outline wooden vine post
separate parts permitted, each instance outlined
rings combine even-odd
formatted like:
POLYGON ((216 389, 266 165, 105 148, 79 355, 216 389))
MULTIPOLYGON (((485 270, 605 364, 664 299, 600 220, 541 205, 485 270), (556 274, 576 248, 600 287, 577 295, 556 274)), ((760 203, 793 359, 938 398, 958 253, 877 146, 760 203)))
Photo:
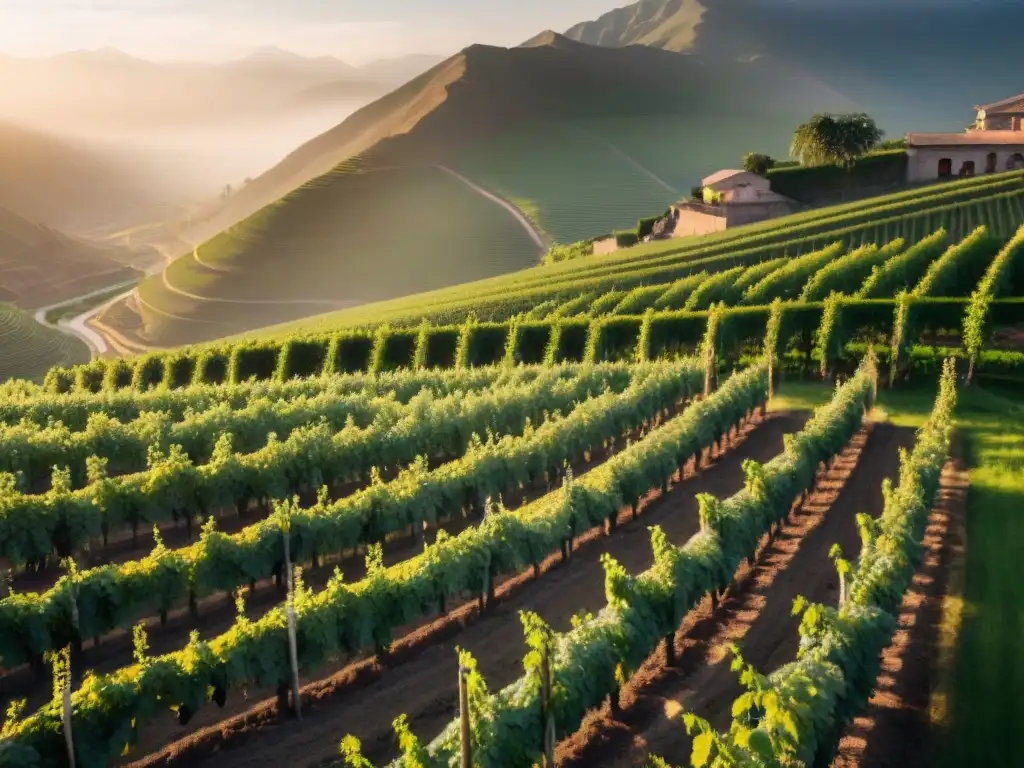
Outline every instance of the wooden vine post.
POLYGON ((550 656, 549 646, 546 641, 542 647, 541 668, 541 705, 543 730, 542 737, 543 759, 542 768, 554 768, 555 730, 554 716, 550 706, 551 690, 552 684, 551 679, 550 656))
POLYGON ((471 746, 471 739, 470 716, 468 702, 467 677, 470 671, 467 666, 460 664, 458 674, 459 715, 460 721, 460 739, 461 755, 460 764, 461 768, 471 768, 472 755, 471 746))
POLYGON ((53 698, 61 700, 61 717, 68 761, 68 765, 72 768, 76 766, 72 726, 71 683, 71 646, 67 645, 61 650, 52 652, 53 698))
POLYGON ((77 654, 81 652, 81 643, 80 618, 78 606, 79 586, 80 576, 77 568, 77 564, 73 558, 69 557, 64 563, 68 574, 70 585, 70 609, 71 625, 73 629, 73 637, 74 649, 77 654))
POLYGON ((287 585, 286 613, 292 698, 292 702, 295 718, 302 721, 297 655, 296 620, 294 605, 294 590, 293 569, 290 556, 290 519, 291 507, 289 503, 281 507, 281 524, 287 585))

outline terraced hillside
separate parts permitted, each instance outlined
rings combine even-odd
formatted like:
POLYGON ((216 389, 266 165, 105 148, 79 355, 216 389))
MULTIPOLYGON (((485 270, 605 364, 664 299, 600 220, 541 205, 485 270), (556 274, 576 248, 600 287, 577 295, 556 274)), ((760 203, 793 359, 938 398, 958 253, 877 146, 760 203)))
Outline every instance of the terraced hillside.
POLYGON ((784 256, 791 257, 817 250, 840 239, 848 248, 873 243, 882 245, 900 236, 912 244, 944 227, 952 238, 963 238, 981 224, 997 237, 1009 237, 1024 220, 1024 173, 1014 172, 938 184, 811 211, 700 237, 652 242, 604 255, 534 268, 491 279, 343 311, 260 331, 257 336, 270 338, 292 332, 314 332, 343 327, 375 325, 385 321, 397 326, 417 324, 424 317, 434 322, 460 322, 471 310, 479 320, 505 320, 548 299, 567 301, 583 291, 600 293, 668 283, 702 271, 715 272, 741 265, 748 266, 784 256))
POLYGON ((708 162, 726 163, 757 139, 780 153, 794 122, 812 108, 852 108, 848 101, 808 84, 789 88, 786 74, 773 67, 719 66, 711 89, 704 66, 686 56, 650 49, 603 49, 552 36, 534 45, 509 50, 475 44, 301 147, 277 166, 241 189, 222 210, 189 233, 201 254, 211 252, 213 263, 224 261, 219 254, 231 253, 231 279, 220 279, 187 255, 165 277, 180 292, 171 297, 162 277, 149 282, 133 305, 145 325, 138 335, 143 344, 168 346, 262 326, 271 321, 316 313, 318 305, 244 305, 223 300, 269 301, 265 264, 286 254, 292 261, 291 281, 280 287, 282 301, 315 298, 339 303, 387 298, 522 268, 544 250, 525 234, 512 235, 517 216, 532 220, 541 240, 575 238, 632 222, 666 206, 706 171, 708 162), (394 271, 387 280, 372 273, 399 256, 423 269, 394 271), (712 134, 705 129, 708 111, 733 128, 712 134), (677 152, 678 132, 691 136, 689 152, 677 152), (688 105, 700 101, 706 111, 698 121, 688 105), (212 300, 201 306, 182 292, 212 300), (480 253, 496 254, 482 263, 480 253), (463 180, 435 166, 462 174, 463 180))
POLYGON ((340 169, 307 184, 172 263, 164 272, 143 282, 134 301, 146 323, 147 340, 170 345, 189 338, 201 327, 208 336, 227 335, 251 327, 253 317, 273 322, 460 281, 519 269, 534 264, 544 247, 525 221, 472 188, 468 183, 438 167, 377 169, 364 172, 355 167, 340 169))
POLYGON ((30 221, 8 210, 0 208, 0 299, 29 309, 51 304, 136 277, 138 273, 126 264, 132 260, 132 253, 124 249, 92 243, 65 235, 39 223, 30 221))
POLYGON ((522 271, 497 279, 381 305, 374 326, 348 326, 341 319, 359 315, 351 310, 323 317, 317 326, 273 329, 259 336, 126 360, 99 360, 80 370, 54 371, 49 386, 57 389, 213 383, 422 366, 442 367, 567 360, 648 359, 694 349, 712 325, 721 366, 730 365, 761 345, 772 316, 779 325, 772 346, 793 370, 830 371, 868 343, 892 348, 891 375, 908 375, 911 368, 934 365, 935 352, 913 352, 915 346, 963 347, 983 375, 1017 375, 1020 355, 1013 341, 1013 328, 1024 316, 1024 274, 1020 253, 1020 227, 1024 220, 1024 174, 1015 172, 925 187, 897 195, 805 213, 699 239, 642 246, 608 257, 591 257, 522 271))
POLYGON ((91 352, 84 343, 73 337, 40 325, 29 314, 10 304, 0 303, 0 381, 19 379, 42 381, 48 370, 56 366, 65 366, 88 362, 91 352))

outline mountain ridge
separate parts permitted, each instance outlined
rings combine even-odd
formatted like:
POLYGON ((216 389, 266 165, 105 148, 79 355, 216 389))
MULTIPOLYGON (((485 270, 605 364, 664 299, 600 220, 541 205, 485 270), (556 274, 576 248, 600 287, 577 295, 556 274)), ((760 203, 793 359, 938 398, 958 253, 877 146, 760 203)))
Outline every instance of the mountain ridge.
MULTIPOLYGON (((457 280, 536 264, 538 247, 494 198, 516 207, 550 237, 579 239, 595 232, 568 211, 593 209, 594 228, 626 226, 677 199, 714 155, 701 152, 674 187, 658 175, 664 172, 656 155, 639 162, 604 131, 608 121, 651 121, 666 127, 699 125, 706 114, 729 124, 724 130, 748 138, 730 140, 730 157, 769 126, 777 137, 793 113, 813 105, 851 106, 810 82, 793 84, 769 67, 753 69, 736 66, 712 68, 702 58, 644 46, 600 47, 572 41, 554 33, 534 39, 534 44, 510 48, 473 44, 303 145, 233 195, 219 212, 189 231, 190 249, 161 276, 145 280, 139 291, 155 330, 143 343, 175 343, 225 327, 237 332, 256 317, 243 303, 246 296, 264 303, 276 294, 283 301, 276 317, 315 310, 299 300, 345 301, 388 298, 401 291, 438 287, 437 274, 457 280), (451 217, 456 195, 468 195, 489 209, 448 224, 457 243, 419 242, 413 232, 406 247, 410 253, 448 251, 446 271, 385 281, 373 268, 397 257, 383 230, 403 229, 428 211, 451 217), (474 216, 494 227, 511 227, 516 246, 491 262, 469 236, 476 225, 474 216), (360 249, 341 244, 348 235, 335 226, 347 213, 340 206, 362 206, 360 228, 372 222, 373 232, 359 234, 360 249), (548 201, 551 180, 561 176, 557 163, 579 163, 564 182, 577 190, 548 201), (297 280, 271 279, 279 254, 290 254, 297 280), (184 331, 163 318, 195 312, 205 320, 184 331), (607 208, 609 198, 625 195, 614 208, 607 208), (611 219, 597 221, 606 209, 611 219)), ((494 242, 480 237, 481 248, 496 250, 494 242)), ((665 150, 678 154, 675 136, 665 150)), ((260 309, 259 320, 267 320, 270 310, 260 309)))
POLYGON ((1020 39, 1016 31, 1024 24, 1024 6, 1017 4, 942 0, 867 4, 845 0, 826 2, 801 0, 642 0, 569 27, 564 34, 572 40, 609 47, 640 44, 701 56, 710 61, 772 61, 794 73, 811 76, 853 101, 860 103, 895 134, 913 130, 954 130, 963 126, 950 117, 978 102, 1021 92, 1024 86, 1015 70, 998 64, 1016 57, 1020 39), (864 56, 864 42, 871 41, 872 56, 864 56), (907 118, 912 113, 920 116, 917 125, 907 118))

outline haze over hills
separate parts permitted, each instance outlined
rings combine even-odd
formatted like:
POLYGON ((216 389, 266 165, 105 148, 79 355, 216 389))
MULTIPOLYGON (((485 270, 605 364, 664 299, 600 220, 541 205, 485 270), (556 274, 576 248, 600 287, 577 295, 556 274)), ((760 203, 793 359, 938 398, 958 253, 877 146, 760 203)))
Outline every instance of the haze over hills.
MULTIPOLYGON (((0 208, 40 232, 61 233, 74 238, 75 247, 51 247, 35 237, 36 264, 20 271, 15 295, 53 296, 48 276, 58 264, 68 267, 66 284, 77 282, 87 272, 100 281, 103 274, 124 277, 97 253, 112 253, 142 268, 183 250, 178 231, 216 206, 228 185, 234 188, 280 161, 288 152, 428 65, 435 57, 413 55, 354 67, 332 57, 309 58, 268 46, 238 60, 219 63, 155 63, 111 49, 73 51, 40 59, 0 58, 0 208), (81 263, 76 266, 66 259, 73 253, 81 253, 81 263), (115 236, 116 243, 85 242, 115 236)), ((18 248, 18 261, 25 262, 27 251, 18 248)))
POLYGON ((161 201, 165 198, 163 185, 122 153, 101 151, 85 143, 13 123, 0 121, 0 206, 26 218, 72 234, 83 234, 99 229, 127 226, 141 217, 160 215, 161 201))
POLYGON ((380 96, 436 63, 438 57, 414 55, 354 67, 334 57, 307 58, 275 47, 264 47, 238 60, 219 63, 200 62, 154 63, 111 49, 70 52, 49 57, 30 59, 0 57, 0 79, 9 84, 0 93, 0 113, 39 125, 72 118, 79 129, 124 129, 188 125, 272 114, 291 103, 297 94, 332 82, 335 88, 323 94, 327 104, 341 99, 380 96))

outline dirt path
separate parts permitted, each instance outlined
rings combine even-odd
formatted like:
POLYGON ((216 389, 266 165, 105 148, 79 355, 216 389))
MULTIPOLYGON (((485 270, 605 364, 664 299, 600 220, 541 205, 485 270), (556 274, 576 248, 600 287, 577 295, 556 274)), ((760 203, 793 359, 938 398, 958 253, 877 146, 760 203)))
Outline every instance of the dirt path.
POLYGON ((437 165, 439 169, 461 182, 477 193, 500 206, 509 212, 526 231, 541 251, 546 251, 548 247, 543 238, 529 219, 523 214, 521 210, 509 202, 478 185, 460 173, 444 165, 437 165))
MULTIPOLYGON (((608 551, 631 571, 644 569, 652 562, 647 526, 661 524, 672 541, 682 543, 698 529, 695 495, 703 491, 726 497, 743 486, 742 460, 749 457, 764 462, 781 451, 783 434, 800 429, 804 416, 773 415, 761 426, 748 425, 736 447, 697 477, 673 486, 666 497, 655 491, 645 500, 641 517, 634 522, 627 508, 621 512, 618 531, 604 538, 596 528, 577 540, 578 550, 567 567, 559 567, 558 556, 547 557, 537 582, 527 573, 508 579, 497 588, 499 604, 474 623, 475 601, 397 644, 393 655, 404 660, 392 671, 350 668, 337 675, 331 692, 325 680, 312 694, 322 701, 305 713, 302 723, 280 722, 252 713, 246 722, 221 723, 197 739, 208 741, 222 730, 231 733, 244 748, 231 747, 205 756, 223 766, 311 765, 337 757, 337 742, 348 732, 360 738, 370 759, 379 762, 396 754, 391 722, 405 712, 414 731, 430 740, 448 721, 456 709, 456 645, 473 651, 492 691, 520 676, 524 647, 518 610, 535 610, 558 629, 568 628, 571 616, 581 610, 598 611, 604 604, 604 577, 599 558, 608 551), (351 684, 363 677, 365 684, 351 684)), ((183 743, 136 765, 165 765, 167 755, 179 753, 183 743)), ((199 765, 204 756, 194 753, 179 757, 177 764, 199 765)), ((174 738, 173 728, 167 728, 166 738, 174 738)), ((356 667, 371 667, 369 660, 356 667)))
POLYGON ((935 750, 940 741, 930 722, 929 703, 937 681, 943 599, 946 594, 956 550, 963 544, 959 538, 965 514, 968 477, 962 461, 950 461, 945 468, 937 501, 930 516, 924 542, 924 557, 902 602, 898 629, 891 644, 884 652, 876 690, 863 714, 855 719, 840 742, 833 768, 925 768, 936 763, 935 750))
MULTIPOLYGON (((144 299, 137 288, 131 293, 131 298, 139 304, 145 306, 154 312, 161 315, 174 320, 204 324, 208 325, 229 326, 225 322, 186 317, 169 313, 161 309, 156 307, 144 299)), ((201 297, 191 297, 195 299, 201 297)), ((166 277, 164 279, 166 285, 166 277)))
POLYGON ((231 299, 201 296, 185 291, 174 286, 168 281, 166 269, 160 273, 163 286, 169 291, 192 300, 205 302, 238 305, 312 305, 325 306, 331 309, 342 309, 360 304, 363 302, 351 300, 305 299, 231 299))
POLYGON ((204 261, 200 258, 198 247, 194 247, 191 256, 199 265, 211 271, 225 273, 230 273, 230 270, 226 269, 204 261))
MULTIPOLYGON (((39 308, 34 313, 34 319, 42 325, 79 338, 87 345, 95 357, 106 353, 108 349, 106 341, 100 334, 86 325, 86 321, 97 314, 104 308, 115 301, 132 293, 127 291, 103 303, 98 306, 68 320, 59 321, 55 324, 47 321, 46 316, 49 311, 103 294, 119 286, 115 285, 102 288, 53 304, 39 308)), ((127 286, 137 281, 128 281, 121 284, 127 286)))
POLYGON ((676 637, 677 666, 666 669, 661 652, 653 654, 622 693, 622 718, 614 719, 607 706, 590 716, 578 733, 559 746, 558 761, 561 766, 587 766, 600 757, 602 765, 624 768, 647 765, 648 755, 660 755, 676 766, 689 764, 690 741, 679 715, 685 710, 706 717, 718 730, 728 729, 732 701, 743 691, 730 667, 729 644, 738 644, 746 660, 767 674, 795 657, 798 643, 797 619, 791 615, 792 600, 800 594, 815 602, 834 603, 838 597, 838 580, 827 552, 835 542, 841 544, 845 558, 855 558, 860 549, 855 517, 860 513, 880 514, 882 479, 898 476, 898 448, 913 445, 913 431, 876 423, 861 430, 773 544, 765 548, 752 568, 741 574, 739 587, 709 616, 709 606, 689 617, 676 637))

